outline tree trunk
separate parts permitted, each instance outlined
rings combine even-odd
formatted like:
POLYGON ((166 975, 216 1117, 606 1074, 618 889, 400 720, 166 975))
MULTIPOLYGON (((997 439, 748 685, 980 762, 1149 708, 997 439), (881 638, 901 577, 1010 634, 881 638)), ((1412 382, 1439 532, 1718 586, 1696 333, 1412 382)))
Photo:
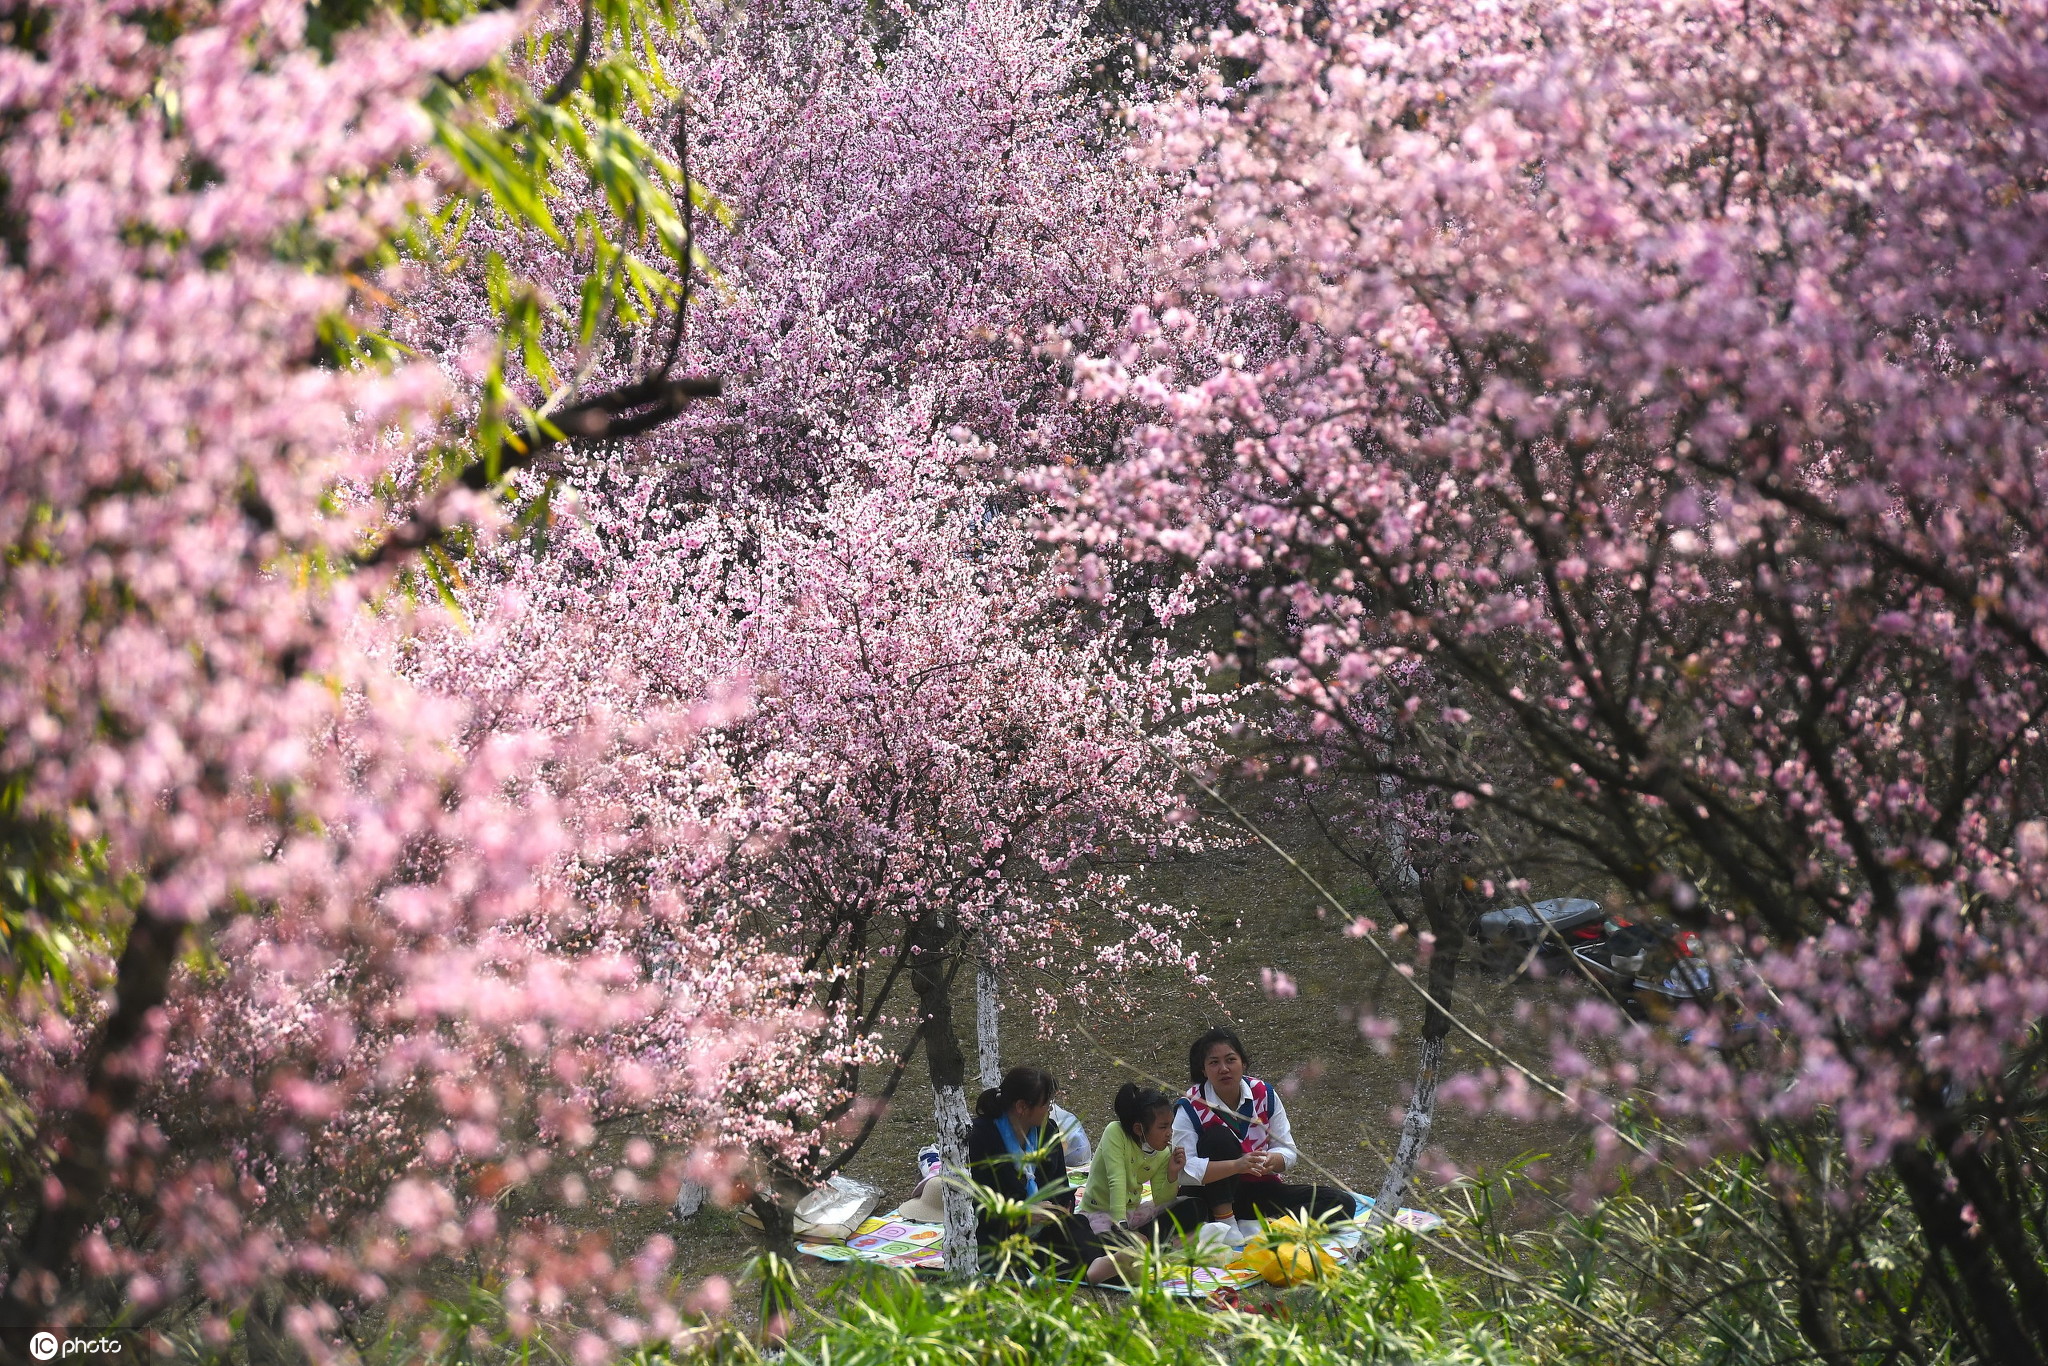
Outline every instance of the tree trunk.
POLYGON ((129 1053, 145 1035, 156 1009, 164 1003, 187 925, 161 918, 145 908, 138 911, 116 969, 115 1004, 87 1055, 82 1101, 53 1126, 57 1159, 44 1184, 57 1198, 45 1194, 25 1237, 9 1259, 7 1299, 0 1303, 0 1327, 35 1326, 52 1320, 51 1311, 77 1282, 77 1246, 99 1214, 116 1174, 107 1151, 115 1123, 133 1111, 144 1077, 129 1053))
POLYGON ((2001 1366, 2042 1366, 2046 1358, 2029 1336, 2007 1281, 1998 1271, 1983 1240, 1971 1231, 1960 1213, 1960 1204, 1924 1144, 1896 1150, 1891 1164, 1906 1191, 1931 1252, 1954 1265, 1956 1285, 1969 1300, 1979 1334, 1991 1348, 2001 1366))
POLYGON ((1416 1078, 1393 1157, 1377 1193, 1369 1221, 1373 1225, 1391 1221, 1407 1191, 1420 1156, 1426 1147, 1433 1122, 1433 1111, 1445 1046, 1445 1032, 1430 1035, 1426 1026, 1419 1049, 1416 1078))
POLYGON ((970 1117, 962 1086, 935 1086, 935 1115, 942 1172, 942 1195, 945 1220, 943 1247, 946 1274, 958 1278, 970 1278, 978 1271, 978 1249, 976 1241, 977 1209, 971 1193, 960 1188, 959 1180, 944 1178, 967 1170, 967 1141, 970 1117))
MULTIPOLYGON (((1399 820, 1388 822, 1384 828, 1388 855, 1389 868, 1396 883, 1405 890, 1412 891, 1420 887, 1421 879, 1410 857, 1404 832, 1399 820)), ((1379 780, 1379 789, 1383 797, 1390 799, 1399 794, 1399 784, 1392 776, 1383 774, 1379 780)))
POLYGON ((763 1249, 789 1260, 797 1254, 794 1227, 796 1207, 808 1192, 804 1182, 795 1174, 779 1162, 771 1163, 766 1180, 749 1198, 748 1205, 762 1224, 763 1249))
POLYGON ((1000 1085, 1002 1074, 1000 1038, 1000 978, 994 968, 985 957, 978 962, 976 978, 977 1008, 976 1016, 980 1083, 984 1088, 993 1089, 1000 1085))
MULTIPOLYGON (((1428 1143, 1451 1019, 1443 1010, 1425 1007, 1414 1088, 1407 1107, 1396 1148, 1368 1221, 1368 1227, 1379 1227, 1392 1220, 1411 1184, 1415 1168, 1428 1143)), ((1420 889, 1434 939, 1427 980, 1428 993, 1437 1002, 1450 1006, 1464 941, 1465 897, 1452 889, 1454 874, 1431 876, 1420 889)))
POLYGON ((748 1206, 761 1222, 763 1253, 756 1266, 760 1282, 760 1329, 763 1345, 779 1348, 787 1334, 792 1313, 793 1273, 796 1257, 795 1208, 808 1192, 804 1181, 780 1162, 771 1162, 764 1181, 749 1198, 748 1206))
POLYGON ((2014 1299, 2038 1346, 2048 1347, 2048 1273, 2027 1243, 2023 1203, 2001 1188, 1982 1153, 1970 1145, 1974 1138, 1945 1125, 1937 1127, 1936 1138, 1947 1154, 1945 1166, 1957 1183, 1957 1195, 1968 1201, 1976 1217, 1973 1236, 1980 1238, 1996 1253, 2015 1292, 2014 1299))
POLYGON ((919 936, 911 978, 920 1005, 926 1054, 934 1096, 934 1109, 942 1172, 945 1231, 943 1249, 946 1274, 956 1278, 970 1278, 978 1270, 978 1251, 975 1240, 976 1208, 972 1196, 961 1187, 960 1174, 967 1172, 968 1110, 964 1092, 965 1062, 953 1022, 947 961, 952 933, 942 930, 919 936))

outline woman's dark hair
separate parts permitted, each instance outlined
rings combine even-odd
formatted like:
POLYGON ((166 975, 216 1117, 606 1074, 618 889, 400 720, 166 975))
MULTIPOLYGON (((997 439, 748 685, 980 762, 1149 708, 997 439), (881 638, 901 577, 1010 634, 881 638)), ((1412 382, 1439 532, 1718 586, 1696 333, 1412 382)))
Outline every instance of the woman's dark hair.
POLYGON ((1206 1080, 1205 1064, 1208 1055, 1215 1045, 1222 1043, 1229 1044, 1242 1061, 1246 1071, 1250 1069, 1251 1061, 1248 1053, 1235 1031, 1221 1027, 1211 1029, 1199 1036, 1190 1047, 1189 1059, 1190 1086, 1201 1086, 1206 1080))
POLYGON ((1050 1100, 1056 1089, 1056 1081, 1048 1071, 1038 1067, 1022 1066, 1008 1070, 998 1087, 984 1090, 976 1100, 975 1111, 982 1118, 994 1119, 1004 1114, 1014 1105, 1020 1103, 1035 1106, 1050 1100))
POLYGON ((1140 1138, 1157 1113, 1172 1106, 1173 1100, 1162 1091, 1152 1088, 1143 1088, 1133 1081, 1121 1086, 1113 1102, 1114 1113, 1133 1139, 1140 1138))

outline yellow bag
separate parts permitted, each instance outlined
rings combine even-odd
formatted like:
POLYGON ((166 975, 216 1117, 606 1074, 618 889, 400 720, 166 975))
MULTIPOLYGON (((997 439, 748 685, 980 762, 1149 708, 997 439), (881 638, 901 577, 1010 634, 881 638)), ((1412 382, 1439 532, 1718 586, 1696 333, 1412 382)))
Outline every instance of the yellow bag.
POLYGON ((1244 1265, 1255 1271, 1269 1284, 1286 1287, 1323 1279, 1336 1273, 1336 1262, 1324 1248, 1306 1238, 1299 1222, 1289 1216, 1271 1223, 1258 1238, 1246 1246, 1241 1260, 1244 1265))

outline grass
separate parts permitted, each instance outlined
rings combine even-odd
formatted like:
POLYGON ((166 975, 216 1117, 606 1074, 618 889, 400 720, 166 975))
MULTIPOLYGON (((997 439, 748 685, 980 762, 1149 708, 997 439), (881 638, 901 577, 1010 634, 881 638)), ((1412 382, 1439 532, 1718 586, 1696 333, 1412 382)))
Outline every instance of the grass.
MULTIPOLYGON (((799 1319, 783 1358, 793 1366, 1164 1366, 1195 1362, 1231 1363, 1236 1366, 1392 1366, 1397 1363, 1478 1366, 1520 1361, 1430 1268, 1409 1237, 1397 1234, 1367 1253, 1361 1264, 1311 1286, 1246 1290, 1239 1306, 1219 1311, 1142 1289, 1133 1296, 1104 1300, 1068 1285, 1000 1280, 953 1286, 918 1283, 896 1273, 872 1272, 844 1281, 828 1307, 799 1319)), ((749 1359, 754 1349, 729 1334, 714 1354, 749 1359)))

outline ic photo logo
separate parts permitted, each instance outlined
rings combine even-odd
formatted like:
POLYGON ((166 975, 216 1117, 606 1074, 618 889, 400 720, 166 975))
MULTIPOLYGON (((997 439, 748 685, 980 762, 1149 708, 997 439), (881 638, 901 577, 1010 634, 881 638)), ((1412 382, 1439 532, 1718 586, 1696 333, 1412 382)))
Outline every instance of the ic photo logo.
MULTIPOLYGON (((57 1331, 45 1329, 35 1331, 27 1340, 27 1356, 36 1363, 67 1363, 101 1362, 114 1366, 149 1366, 150 1357, 146 1335, 127 1329, 71 1328, 57 1331)), ((20 1351, 22 1340, 9 1334, 14 1354, 20 1351)), ((21 1358, 10 1353, 0 1353, 13 1361, 21 1358)))

